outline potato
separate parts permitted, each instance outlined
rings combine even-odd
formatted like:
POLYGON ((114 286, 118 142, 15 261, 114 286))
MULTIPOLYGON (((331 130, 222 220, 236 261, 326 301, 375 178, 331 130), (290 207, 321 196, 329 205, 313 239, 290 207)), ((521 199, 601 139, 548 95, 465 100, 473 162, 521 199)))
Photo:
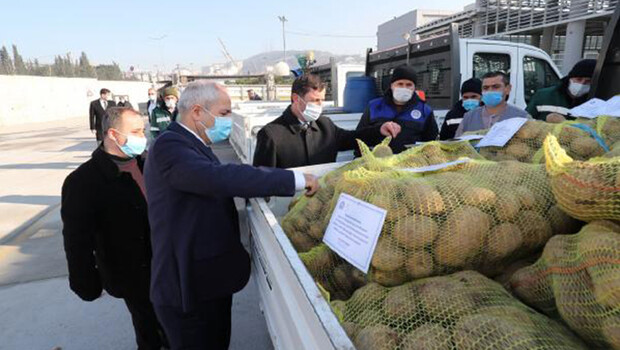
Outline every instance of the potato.
POLYGON ((321 212, 324 206, 324 205, 319 199, 318 201, 318 197, 312 197, 312 198, 308 200, 307 204, 303 210, 302 208, 302 212, 306 217, 310 221, 311 221, 321 216, 321 212))
MULTIPOLYGON (((596 273, 590 273, 590 277, 592 278, 593 289, 593 293, 596 299, 599 304, 616 310, 620 310, 620 266, 607 265, 606 268, 602 267, 597 269, 596 273)), ((600 248, 604 249, 606 248, 602 247, 600 248)))
POLYGON ((544 245, 549 239, 553 235, 553 231, 549 222, 536 212, 531 210, 525 210, 519 215, 517 223, 522 233, 524 248, 534 249, 544 245))
POLYGON ((392 271, 384 271, 376 269, 372 269, 369 278, 374 281, 382 285, 387 287, 391 287, 398 286, 408 281, 409 278, 407 272, 403 269, 396 270, 392 271))
POLYGON ((307 231, 308 236, 318 241, 322 241, 324 234, 324 226, 318 223, 314 223, 316 224, 310 226, 307 231))
POLYGON ((477 314, 464 317, 459 320, 455 326, 453 332, 453 340, 459 350, 500 349, 523 350, 527 350, 539 347, 535 337, 529 334, 523 327, 519 327, 518 323, 512 322, 501 317, 483 314, 477 314))
POLYGON ((493 228, 487 238, 487 257, 490 262, 498 261, 511 256, 523 245, 523 238, 520 230, 517 225, 509 223, 504 223, 493 228))
POLYGON ((405 265, 405 269, 411 278, 416 279, 431 276, 435 271, 435 265, 432 254, 424 250, 415 250, 410 252, 405 265))
POLYGON ((286 221, 290 221, 290 227, 297 230, 301 232, 305 232, 308 228, 309 225, 307 220, 306 219, 301 213, 296 213, 298 214, 293 215, 289 218, 286 218, 289 220, 283 220, 286 221))
POLYGON ((568 216, 559 206, 555 205, 549 209, 548 214, 549 221, 552 227, 554 234, 570 234, 578 232, 582 225, 580 221, 568 216))
POLYGON ((344 322, 341 324, 346 333, 351 340, 355 339, 355 338, 361 329, 362 328, 358 325, 352 322, 344 322))
POLYGON ((463 190, 463 197, 466 204, 477 207, 482 208, 494 206, 497 200, 496 194, 491 190, 485 188, 479 187, 471 187, 463 190))
POLYGON ((421 249, 428 245, 432 244, 439 232, 439 225, 430 217, 414 214, 414 215, 402 217, 394 226, 392 233, 399 244, 405 248, 410 250, 421 249))
POLYGON ((512 156, 519 160, 524 161, 529 159, 534 153, 532 149, 526 144, 521 142, 511 142, 511 144, 507 146, 505 151, 507 156, 512 156))
POLYGON ((419 297, 423 306, 431 321, 440 322, 453 321, 464 315, 472 312, 475 308, 475 304, 473 300, 463 292, 463 285, 449 276, 442 276, 440 277, 435 277, 422 280, 424 282, 419 287, 419 297))
POLYGON ((315 241, 310 237, 305 234, 298 231, 293 231, 287 234, 287 235, 293 246, 298 253, 306 252, 310 250, 317 245, 316 241, 315 241))
POLYGON ((535 266, 529 266, 516 271, 511 278, 509 284, 513 294, 517 296, 527 304, 537 309, 543 311, 556 310, 555 298, 551 286, 552 275, 543 275, 535 266))
POLYGON ((411 208, 415 213, 428 216, 440 213, 444 211, 444 202, 439 192, 432 186, 428 184, 420 182, 415 182, 406 194, 406 199, 411 208))
POLYGON ((393 271, 402 267, 405 262, 405 252, 396 244, 396 240, 391 237, 384 236, 379 239, 376 246, 371 263, 371 265, 377 269, 385 271, 393 271))
POLYGON ((383 310, 385 315, 390 318, 390 322, 399 322, 399 320, 408 319, 415 317, 419 311, 419 302, 415 287, 410 283, 409 283, 392 288, 387 295, 383 303, 383 310))
POLYGON ((333 283, 335 287, 348 293, 352 293, 356 288, 353 281, 351 277, 351 271, 352 267, 345 263, 339 265, 334 269, 333 274, 333 283))
POLYGON ((304 253, 299 254, 300 258, 305 265, 312 276, 325 276, 332 270, 335 258, 334 254, 326 245, 322 244, 315 247, 309 251, 304 253))
POLYGON ((605 340, 609 345, 613 349, 620 349, 620 316, 616 315, 615 316, 611 316, 602 322, 602 334, 605 340))
POLYGON ((352 296, 348 301, 348 305, 350 305, 352 309, 365 308, 372 308, 380 304, 384 299, 387 294, 388 290, 382 286, 377 283, 370 283, 355 291, 352 296))
POLYGON ((518 130, 514 137, 518 139, 533 139, 539 136, 542 131, 543 131, 542 124, 534 121, 528 121, 518 130))
POLYGON ((532 208, 536 206, 537 205, 536 201, 536 197, 532 190, 525 186, 519 186, 514 189, 514 191, 521 204, 524 208, 532 208))
POLYGON ((445 328, 439 324, 433 323, 427 323, 412 330, 402 341, 400 349, 403 350, 449 350, 453 349, 450 332, 445 328))
POLYGON ((438 264, 453 267, 463 267, 467 266, 482 252, 485 238, 491 227, 492 218, 475 207, 464 206, 455 211, 449 216, 435 245, 435 257, 438 264))
POLYGON ((518 214, 521 208, 521 203, 517 196, 507 190, 507 191, 501 194, 494 207, 494 212, 495 216, 499 221, 504 222, 513 220, 518 214))
POLYGON ((596 140, 588 136, 580 137, 575 139, 570 142, 569 154, 576 156, 584 160, 588 159, 592 154, 597 152, 601 147, 596 140))
POLYGON ((387 145, 380 144, 376 146, 375 146, 372 152, 373 155, 378 158, 385 158, 393 155, 393 152, 391 148, 387 145))
POLYGON ((354 341, 355 345, 358 350, 391 350, 397 348, 399 343, 399 338, 397 333, 389 327, 384 325, 375 325, 373 326, 369 326, 359 331, 354 341))
POLYGON ((574 127, 567 125, 562 128, 558 136, 558 140, 561 145, 564 146, 568 145, 574 140, 578 138, 586 136, 587 134, 583 131, 575 127, 574 127))

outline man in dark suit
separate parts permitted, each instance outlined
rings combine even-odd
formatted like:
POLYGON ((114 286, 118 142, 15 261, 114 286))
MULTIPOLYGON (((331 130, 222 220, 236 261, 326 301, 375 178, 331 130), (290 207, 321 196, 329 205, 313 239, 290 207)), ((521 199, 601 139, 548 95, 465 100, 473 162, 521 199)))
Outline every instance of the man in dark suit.
POLYGON ((346 130, 338 127, 328 117, 321 117, 323 103, 325 99, 325 87, 318 75, 308 74, 298 77, 294 82, 292 88, 291 104, 280 117, 268 124, 260 130, 257 136, 257 143, 253 162, 254 166, 266 166, 282 168, 287 168, 334 162, 339 151, 351 150, 357 147, 356 139, 364 140, 390 136, 395 138, 400 132, 400 125, 390 122, 357 130, 346 130))
POLYGON ((129 108, 109 108, 103 125, 104 135, 103 142, 94 152, 91 158, 68 176, 63 185, 61 210, 64 244, 68 266, 70 288, 83 300, 92 301, 100 297, 103 289, 113 296, 124 300, 132 318, 138 349, 160 349, 165 343, 163 333, 149 299, 151 252, 150 237, 144 181, 142 171, 144 160, 141 155, 145 149, 144 124, 139 113, 129 108))
POLYGON ((250 260, 240 241, 240 229, 233 197, 292 196, 296 190, 308 189, 309 196, 318 189, 317 179, 313 176, 281 169, 257 168, 248 165, 221 164, 209 145, 226 139, 230 132, 231 120, 224 117, 231 113, 231 102, 225 88, 209 81, 195 81, 186 87, 178 103, 179 117, 158 137, 150 148, 145 174, 153 250, 152 267, 151 299, 168 337, 172 349, 227 349, 230 341, 232 295, 246 285, 250 272, 250 260))
POLYGON ((91 132, 95 133, 97 141, 102 141, 103 139, 102 123, 106 113, 107 108, 114 107, 116 106, 114 101, 110 99, 111 97, 111 93, 109 89, 104 88, 100 90, 100 98, 91 102, 90 104, 89 115, 90 128, 91 132))

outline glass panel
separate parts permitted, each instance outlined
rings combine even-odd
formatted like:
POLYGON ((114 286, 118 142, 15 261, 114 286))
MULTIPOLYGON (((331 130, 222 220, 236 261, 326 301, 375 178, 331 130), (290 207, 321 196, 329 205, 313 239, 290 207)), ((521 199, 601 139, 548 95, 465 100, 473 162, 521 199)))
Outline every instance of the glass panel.
POLYGON ((531 98, 537 90, 554 85, 561 79, 555 72, 547 61, 541 59, 528 56, 525 56, 523 60, 524 88, 524 94, 526 103, 529 103, 531 98))

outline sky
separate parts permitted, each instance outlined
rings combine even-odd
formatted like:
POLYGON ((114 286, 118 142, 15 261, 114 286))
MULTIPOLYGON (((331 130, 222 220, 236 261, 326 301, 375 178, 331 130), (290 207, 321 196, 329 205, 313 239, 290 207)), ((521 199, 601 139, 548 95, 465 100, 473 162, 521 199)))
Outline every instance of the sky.
POLYGON ((459 10, 475 0, 435 0, 431 2, 416 0, 345 0, 312 2, 292 1, 260 1, 234 0, 200 1, 196 0, 156 1, 130 0, 87 1, 59 0, 26 0, 0 6, 0 45, 16 45, 24 59, 37 59, 45 63, 53 62, 54 55, 71 53, 72 57, 78 57, 82 51, 86 52, 92 64, 119 63, 124 70, 132 66, 139 70, 170 70, 178 65, 197 70, 209 64, 226 62, 217 38, 222 39, 233 58, 240 60, 265 51, 282 50, 282 28, 278 15, 287 17, 286 34, 287 49, 328 51, 334 54, 363 54, 366 48, 376 46, 377 25, 415 9, 459 10))

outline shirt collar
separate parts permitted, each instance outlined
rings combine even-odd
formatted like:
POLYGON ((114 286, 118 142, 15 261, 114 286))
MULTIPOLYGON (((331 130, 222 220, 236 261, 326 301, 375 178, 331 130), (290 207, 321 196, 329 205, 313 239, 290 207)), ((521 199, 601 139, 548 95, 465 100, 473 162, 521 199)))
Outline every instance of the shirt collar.
POLYGON ((178 124, 193 135, 198 139, 206 146, 208 146, 205 141, 201 138, 200 138, 198 134, 197 134, 192 130, 186 126, 182 123, 179 122, 178 124))

